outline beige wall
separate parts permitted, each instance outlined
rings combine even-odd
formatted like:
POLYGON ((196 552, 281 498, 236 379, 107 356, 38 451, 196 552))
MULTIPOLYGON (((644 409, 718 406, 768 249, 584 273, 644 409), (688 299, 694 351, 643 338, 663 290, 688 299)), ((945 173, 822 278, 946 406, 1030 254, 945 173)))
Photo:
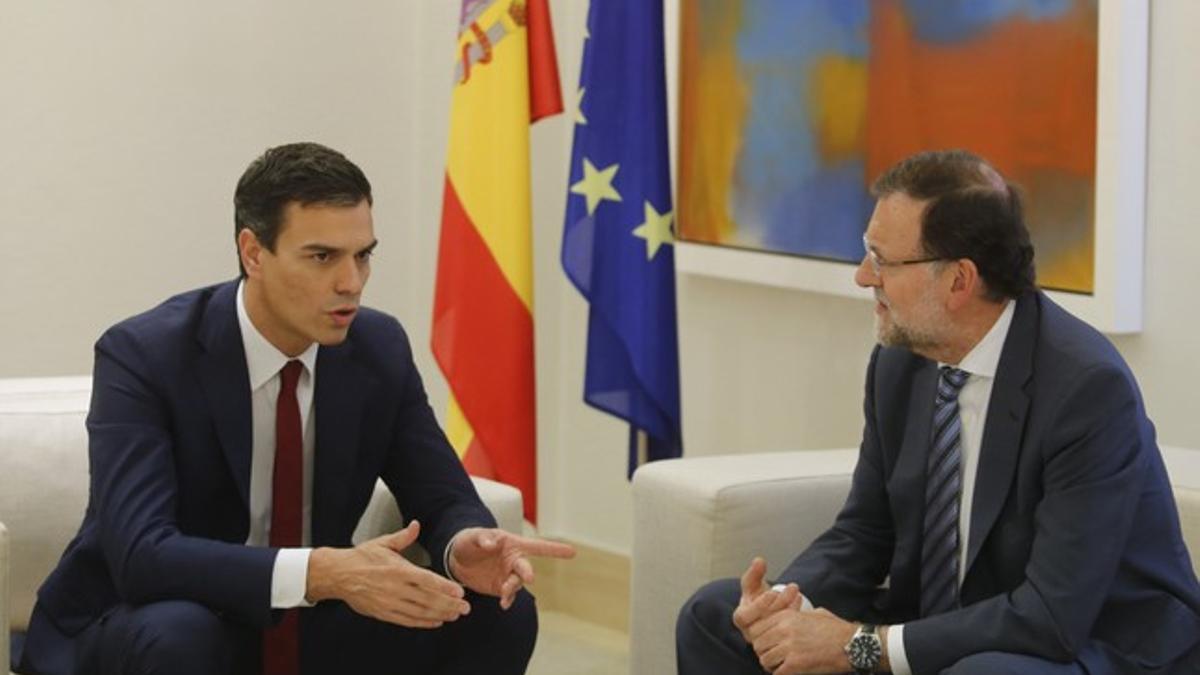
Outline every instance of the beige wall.
MULTIPOLYGON (((331 3, 314 0, 184 3, 123 0, 0 3, 0 339, 0 377, 87 372, 91 344, 104 327, 181 290, 234 276, 230 201, 233 185, 246 162, 268 145, 306 137, 343 150, 364 168, 376 188, 376 231, 382 243, 366 301, 400 317, 412 334, 430 394, 440 410, 446 390, 427 349, 457 4, 447 1, 331 3)), ((683 275, 679 287, 685 442, 693 455, 854 444, 859 431, 862 371, 871 342, 870 307, 862 302, 683 275)), ((1200 56, 1189 28, 1200 24, 1200 2, 1156 0, 1152 11, 1145 332, 1115 340, 1137 373, 1164 442, 1200 447, 1200 421, 1193 384, 1200 381, 1200 361, 1196 357, 1200 235, 1190 194, 1200 169, 1200 56)), ((543 531, 620 551, 629 547, 631 506, 625 474, 625 427, 580 403, 586 306, 561 273, 558 257, 571 129, 568 115, 538 123, 533 133, 541 507, 543 531)), ((573 102, 586 2, 555 0, 553 4, 566 102, 573 102)))

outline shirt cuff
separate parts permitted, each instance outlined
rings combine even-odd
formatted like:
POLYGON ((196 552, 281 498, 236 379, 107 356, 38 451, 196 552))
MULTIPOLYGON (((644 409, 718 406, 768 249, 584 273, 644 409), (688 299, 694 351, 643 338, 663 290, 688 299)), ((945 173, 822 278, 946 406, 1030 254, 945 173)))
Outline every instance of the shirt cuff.
POLYGON ((904 630, 904 624, 899 624, 888 627, 886 649, 889 657, 892 675, 912 675, 905 649, 903 636, 904 630))
POLYGON ((450 558, 453 546, 456 539, 464 530, 461 530, 454 534, 448 542, 445 548, 443 558, 443 567, 446 577, 455 582, 461 584, 459 580, 455 578, 451 571, 450 562, 450 558))
MULTIPOLYGON (((812 611, 816 609, 808 597, 802 593, 800 594, 801 602, 800 611, 812 611)), ((782 593, 786 588, 788 584, 780 583, 776 583, 771 588, 772 591, 782 593)))
POLYGON ((271 585, 271 609, 284 609, 314 606, 305 599, 307 583, 307 570, 312 548, 280 548, 274 562, 271 585))

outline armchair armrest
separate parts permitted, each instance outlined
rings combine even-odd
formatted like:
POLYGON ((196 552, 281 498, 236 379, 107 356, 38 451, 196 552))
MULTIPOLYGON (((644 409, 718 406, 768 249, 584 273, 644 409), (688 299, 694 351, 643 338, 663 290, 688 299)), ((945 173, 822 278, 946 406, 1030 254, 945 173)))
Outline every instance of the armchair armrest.
POLYGON ((858 449, 839 449, 722 456, 654 462, 639 469, 633 479, 634 517, 631 590, 631 674, 657 675, 676 672, 674 629, 678 612, 687 598, 703 584, 717 578, 740 575, 756 554, 767 560, 769 578, 780 571, 815 538, 829 528, 846 497, 858 449))
MULTIPOLYGON (((523 523, 523 502, 521 492, 514 487, 479 477, 471 477, 480 498, 496 519, 500 528, 516 534, 521 534, 523 523)), ((371 538, 399 530, 403 525, 402 518, 394 498, 382 480, 377 480, 372 497, 352 537, 352 541, 356 544, 371 538)), ((429 565, 428 553, 417 545, 405 551, 407 558, 420 565, 429 565)))

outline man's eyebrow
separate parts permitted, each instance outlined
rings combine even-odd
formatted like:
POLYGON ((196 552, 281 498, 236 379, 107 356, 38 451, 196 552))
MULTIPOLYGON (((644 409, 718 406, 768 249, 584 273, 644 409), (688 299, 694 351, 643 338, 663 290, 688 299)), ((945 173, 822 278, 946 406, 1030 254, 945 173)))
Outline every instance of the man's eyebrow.
POLYGON ((318 243, 310 243, 301 247, 301 250, 316 252, 334 252, 338 250, 337 248, 329 245, 318 243))
MULTIPOLYGON (((331 253, 345 250, 331 245, 315 242, 303 245, 300 249, 303 251, 331 253)), ((378 245, 378 240, 373 240, 370 244, 358 251, 358 253, 363 253, 372 252, 378 245)))

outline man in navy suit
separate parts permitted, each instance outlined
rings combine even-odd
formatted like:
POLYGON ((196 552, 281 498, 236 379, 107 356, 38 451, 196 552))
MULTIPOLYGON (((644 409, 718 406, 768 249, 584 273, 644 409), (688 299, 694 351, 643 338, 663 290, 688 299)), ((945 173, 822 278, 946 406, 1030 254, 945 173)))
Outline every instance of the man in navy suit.
POLYGON ((91 490, 83 525, 38 594, 25 645, 21 672, 60 675, 75 673, 521 673, 530 657, 536 634, 536 610, 525 586, 533 577, 526 555, 571 556, 570 546, 515 536, 498 529, 435 421, 412 357, 409 341, 397 320, 359 305, 374 248, 371 187, 360 169, 338 152, 310 142, 271 148, 246 169, 235 194, 236 239, 242 279, 183 294, 109 329, 96 344, 93 397, 88 419, 91 490), (398 532, 353 546, 350 538, 379 477, 387 483, 409 523, 398 532), (431 554, 433 570, 416 567, 399 554, 418 539, 431 554))
POLYGON ((1172 491, 1134 377, 1109 341, 1034 289, 1033 255, 1018 194, 991 166, 968 152, 920 153, 891 168, 872 187, 878 202, 864 236, 866 254, 854 277, 860 286, 874 290, 878 340, 867 371, 864 435, 849 495, 832 528, 811 544, 769 587, 764 562, 756 558, 740 580, 720 580, 704 587, 683 607, 677 626, 677 653, 681 674, 853 672, 942 673, 1200 673, 1200 590, 1182 539, 1172 491))

